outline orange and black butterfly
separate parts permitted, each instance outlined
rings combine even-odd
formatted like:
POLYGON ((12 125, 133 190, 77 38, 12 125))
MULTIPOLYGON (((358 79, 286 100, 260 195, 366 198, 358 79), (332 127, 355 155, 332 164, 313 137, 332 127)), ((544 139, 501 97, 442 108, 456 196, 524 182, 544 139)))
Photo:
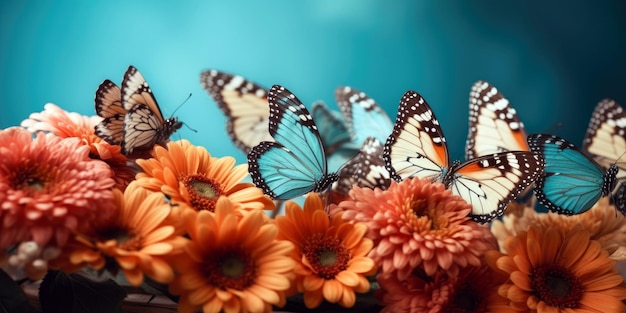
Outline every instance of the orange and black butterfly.
POLYGON ((176 117, 164 118, 157 102, 148 84, 141 73, 133 66, 129 66, 123 78, 121 90, 116 84, 109 80, 104 80, 96 91, 95 102, 95 108, 98 115, 105 119, 95 127, 95 134, 112 145, 120 145, 123 154, 130 155, 136 150, 150 150, 154 145, 166 143, 172 133, 181 128, 182 124, 176 117))

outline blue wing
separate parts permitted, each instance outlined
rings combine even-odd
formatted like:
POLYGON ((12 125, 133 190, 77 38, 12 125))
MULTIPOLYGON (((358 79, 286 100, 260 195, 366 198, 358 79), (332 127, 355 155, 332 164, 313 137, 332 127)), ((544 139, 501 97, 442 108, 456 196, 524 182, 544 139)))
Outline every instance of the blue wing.
POLYGON ((375 101, 364 93, 351 87, 338 87, 335 91, 335 97, 337 102, 340 107, 345 120, 353 142, 361 146, 368 137, 373 137, 381 142, 385 142, 387 138, 392 132, 394 125, 387 114, 384 111, 375 101))
POLYGON ((331 110, 322 102, 317 102, 313 104, 312 111, 312 116, 314 120, 319 128, 319 133, 322 139, 325 148, 325 152, 327 156, 331 154, 345 144, 350 142, 350 136, 347 130, 340 112, 331 110))
POLYGON ((541 134, 535 134, 528 137, 528 143, 531 151, 542 154, 545 160, 544 172, 536 182, 535 192, 538 201, 550 210, 560 214, 570 215, 585 212, 590 208, 603 196, 608 195, 615 185, 617 171, 617 167, 613 166, 606 172, 595 162, 587 156, 578 148, 564 139, 556 136, 541 134))
POLYGON ((249 171, 254 183, 273 199, 290 199, 312 191, 316 192, 325 190, 338 177, 334 174, 328 175, 325 153, 317 127, 308 111, 299 99, 292 93, 284 87, 276 85, 269 90, 268 99, 270 108, 269 125, 269 131, 275 142, 262 142, 253 148, 248 155, 249 171))

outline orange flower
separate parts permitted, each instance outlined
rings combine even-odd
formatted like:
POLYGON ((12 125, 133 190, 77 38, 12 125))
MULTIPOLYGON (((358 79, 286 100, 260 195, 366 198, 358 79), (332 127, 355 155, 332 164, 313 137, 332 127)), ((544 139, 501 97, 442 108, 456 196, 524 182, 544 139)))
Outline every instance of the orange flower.
POLYGON ((161 193, 150 192, 138 187, 133 181, 126 189, 123 195, 119 190, 115 189, 115 201, 117 208, 117 214, 112 218, 99 220, 97 224, 91 229, 78 235, 75 243, 68 245, 66 250, 67 260, 61 260, 58 266, 67 271, 75 270, 85 264, 90 264, 95 270, 104 268, 108 261, 115 260, 114 268, 107 268, 115 273, 119 267, 132 285, 138 286, 143 282, 144 274, 161 283, 168 283, 173 280, 174 274, 168 259, 182 252, 183 246, 187 240, 175 231, 174 226, 163 223, 171 212, 170 205, 165 202, 161 193))
POLYGON ((62 138, 79 138, 82 144, 90 146, 90 156, 95 159, 99 159, 106 162, 114 173, 113 177, 119 189, 124 190, 130 181, 134 180, 136 170, 132 167, 128 165, 128 159, 121 152, 121 147, 116 145, 111 145, 102 139, 95 135, 95 127, 103 118, 96 116, 84 116, 74 112, 67 112, 52 103, 49 103, 44 106, 44 111, 37 113, 32 113, 27 120, 22 121, 21 126, 26 127, 31 133, 42 132, 51 133, 62 138))
POLYGON ((615 269, 615 262, 608 258, 608 253, 601 249, 601 245, 596 240, 590 240, 589 233, 580 227, 576 227, 565 234, 558 230, 549 227, 531 226, 527 232, 521 231, 514 237, 509 237, 504 245, 508 255, 495 251, 489 251, 486 255, 489 265, 505 272, 510 276, 509 280, 499 288, 499 294, 508 299, 512 308, 532 312, 624 312, 626 308, 623 302, 626 297, 626 290, 623 279, 615 269))
POLYGON ((491 230, 497 239, 502 249, 504 241, 508 236, 513 236, 522 231, 527 231, 530 225, 536 225, 558 229, 564 234, 568 232, 578 225, 589 232, 590 239, 598 241, 602 246, 602 248, 608 251, 612 259, 620 261, 626 261, 626 217, 622 214, 618 214, 614 205, 609 205, 609 197, 603 197, 592 208, 583 213, 571 216, 562 215, 551 212, 545 213, 538 213, 531 207, 526 207, 521 216, 509 215, 504 216, 502 221, 495 221, 492 223, 491 230))
POLYGON ((286 205, 286 215, 276 217, 276 221, 280 229, 280 237, 295 243, 296 248, 292 254, 292 258, 297 262, 295 272, 298 291, 304 292, 304 302, 309 309, 319 306, 323 299, 332 303, 338 303, 342 306, 347 307, 353 306, 355 302, 355 292, 362 293, 369 291, 369 283, 365 276, 374 273, 376 269, 375 262, 366 256, 373 247, 372 241, 364 237, 367 229, 363 223, 350 223, 342 219, 340 214, 333 215, 330 219, 324 209, 324 204, 317 194, 311 193, 306 198, 303 211, 295 202, 289 201, 286 205))
POLYGON ((427 276, 422 268, 416 268, 406 280, 399 280, 396 275, 389 273, 380 274, 377 279, 381 287, 376 294, 380 301, 386 307, 380 312, 463 312, 467 313, 476 312, 516 312, 509 307, 506 299, 498 295, 497 291, 500 284, 504 282, 506 278, 501 271, 492 270, 486 263, 478 267, 468 266, 456 277, 450 277, 446 271, 440 269, 431 276, 427 276))
POLYGON ((235 159, 231 157, 216 158, 211 156, 204 147, 191 145, 186 139, 176 142, 167 142, 167 149, 157 145, 153 151, 153 159, 137 159, 137 163, 145 172, 137 174, 137 180, 140 186, 150 190, 163 192, 173 203, 184 204, 198 211, 204 210, 213 211, 218 198, 223 195, 229 198, 236 209, 250 210, 261 209, 274 209, 274 203, 259 189, 251 183, 240 182, 248 173, 246 164, 233 167, 235 163, 235 159))
POLYGON ((378 264, 382 264, 383 272, 395 272, 400 280, 407 278, 416 267, 422 265, 427 275, 432 275, 440 268, 448 271, 451 276, 456 276, 460 268, 468 265, 479 266, 481 256, 490 247, 487 243, 491 236, 486 228, 470 220, 468 215, 472 207, 461 198, 452 194, 441 183, 432 183, 426 179, 416 179, 408 178, 399 183, 392 183, 387 190, 354 187, 350 192, 351 200, 343 201, 338 207, 344 211, 343 219, 365 223, 369 227, 368 237, 374 240, 376 248, 369 254, 378 264))
POLYGON ((179 312, 194 312, 200 307, 204 312, 270 312, 273 305, 282 305, 286 304, 285 291, 290 288, 290 278, 294 263, 289 256, 294 247, 289 241, 277 240, 278 228, 274 225, 269 223, 262 211, 254 210, 239 219, 231 201, 226 197, 221 196, 215 204, 215 212, 203 211, 196 213, 189 210, 183 212, 182 218, 191 239, 185 247, 185 253, 174 261, 179 274, 169 288, 172 293, 181 295, 178 305, 179 312))
POLYGON ((82 145, 77 138, 63 138, 38 133, 34 139, 32 134, 23 128, 15 127, 0 131, 0 235, 0 249, 4 249, 19 242, 34 240, 40 248, 50 245, 63 246, 71 233, 87 229, 97 219, 109 216, 113 211, 113 194, 111 190, 115 183, 111 177, 111 171, 105 162, 89 159, 89 147, 82 145))

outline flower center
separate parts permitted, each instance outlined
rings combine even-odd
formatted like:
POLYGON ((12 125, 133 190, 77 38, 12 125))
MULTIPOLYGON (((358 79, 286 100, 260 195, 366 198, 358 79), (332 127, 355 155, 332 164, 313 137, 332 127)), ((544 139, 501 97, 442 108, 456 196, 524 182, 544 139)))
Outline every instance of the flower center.
POLYGON ((346 269, 350 258, 350 253, 340 242, 337 238, 333 237, 332 238, 324 237, 323 234, 317 234, 308 238, 305 242, 302 249, 303 253, 314 271, 321 277, 325 279, 333 279, 340 272, 346 269))
POLYGON ((582 284, 573 273, 566 269, 554 264, 539 266, 534 268, 530 276, 531 280, 532 289, 535 290, 535 295, 542 301, 553 307, 557 307, 562 309, 567 308, 574 308, 578 307, 584 291, 582 284))
POLYGON ((218 252, 211 256, 204 265, 204 272, 209 282, 213 285, 223 289, 230 288, 239 290, 243 290, 254 283, 256 275, 256 269, 255 264, 250 255, 241 251, 229 251, 227 252, 218 252))
POLYGON ((128 251, 136 251, 141 249, 143 245, 142 242, 143 238, 131 230, 117 226, 102 230, 100 233, 101 238, 108 240, 116 240, 118 248, 128 251))
POLYGON ((407 199, 407 209, 413 214, 409 214, 409 219, 415 230, 419 231, 430 230, 436 230, 445 228, 449 225, 448 220, 445 216, 438 214, 436 206, 429 204, 428 199, 415 198, 417 199, 407 199))
POLYGON ((28 194, 40 192, 45 189, 47 184, 51 181, 47 175, 41 173, 43 172, 33 167, 28 167, 19 169, 15 172, 11 181, 12 181, 14 189, 22 190, 28 194))
POLYGON ((191 204, 197 211, 206 210, 214 212, 215 208, 215 204, 220 195, 224 192, 221 188, 220 184, 211 179, 210 179, 203 175, 195 174, 183 178, 183 182, 189 194, 191 204))

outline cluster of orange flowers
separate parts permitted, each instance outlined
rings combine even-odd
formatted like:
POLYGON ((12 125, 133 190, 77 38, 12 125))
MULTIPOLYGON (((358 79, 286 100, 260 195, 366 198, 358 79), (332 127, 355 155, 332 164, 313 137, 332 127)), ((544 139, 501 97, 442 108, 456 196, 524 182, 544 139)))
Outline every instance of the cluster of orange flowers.
POLYGON ((275 210, 274 203, 251 183, 246 182, 247 164, 235 165, 234 157, 213 158, 206 149, 181 139, 153 149, 149 159, 130 160, 120 153, 120 147, 109 144, 93 134, 99 119, 67 112, 49 103, 43 112, 33 114, 19 126, 0 130, 0 265, 15 278, 22 276, 40 280, 50 268, 72 273, 86 267, 122 274, 131 285, 140 286, 147 278, 169 286, 169 293, 177 295, 179 312, 266 312, 285 305, 289 296, 301 295, 306 308, 317 308, 325 301, 349 308, 357 303, 357 294, 374 290, 381 312, 625 312, 626 286, 617 269, 626 256, 626 219, 603 199, 589 211, 572 218, 525 208, 492 223, 491 227, 477 224, 468 217, 471 206, 438 183, 412 178, 393 184, 386 190, 354 187, 344 199, 328 208, 318 194, 309 194, 301 208, 296 202, 287 202, 284 214, 271 219, 263 210, 275 210))

